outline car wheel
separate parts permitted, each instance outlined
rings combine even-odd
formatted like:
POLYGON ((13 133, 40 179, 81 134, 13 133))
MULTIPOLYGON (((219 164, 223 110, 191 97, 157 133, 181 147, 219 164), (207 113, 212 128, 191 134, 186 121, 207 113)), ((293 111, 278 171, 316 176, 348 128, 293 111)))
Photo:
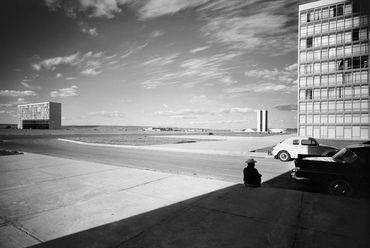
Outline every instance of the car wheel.
POLYGON ((280 160, 285 162, 290 160, 291 158, 290 154, 286 151, 284 150, 279 152, 278 157, 280 160))
POLYGON ((348 197, 352 196, 353 192, 353 188, 352 188, 351 184, 344 180, 333 180, 329 185, 329 193, 332 195, 339 196, 348 197))

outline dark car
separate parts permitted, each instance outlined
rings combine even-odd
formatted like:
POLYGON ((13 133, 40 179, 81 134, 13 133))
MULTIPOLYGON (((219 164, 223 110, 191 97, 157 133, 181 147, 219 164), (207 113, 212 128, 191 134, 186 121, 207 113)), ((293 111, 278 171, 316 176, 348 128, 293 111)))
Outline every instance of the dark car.
POLYGON ((349 197, 356 193, 368 193, 370 188, 370 145, 366 144, 360 144, 358 145, 352 145, 342 149, 332 157, 300 157, 294 161, 295 167, 291 172, 291 177, 295 180, 299 182, 313 185, 333 195, 349 197))

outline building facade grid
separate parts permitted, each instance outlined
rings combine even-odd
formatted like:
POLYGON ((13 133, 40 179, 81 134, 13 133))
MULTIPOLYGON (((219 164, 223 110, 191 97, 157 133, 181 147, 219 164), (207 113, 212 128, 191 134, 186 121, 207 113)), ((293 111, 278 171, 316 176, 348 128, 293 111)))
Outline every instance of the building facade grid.
POLYGON ((299 66, 298 81, 298 131, 300 136, 312 136, 317 138, 370 139, 369 94, 369 9, 369 5, 359 1, 346 1, 324 0, 303 5, 299 7, 298 62, 299 66))
POLYGON ((18 105, 18 129, 61 129, 61 103, 49 102, 43 102, 41 103, 37 103, 18 105))

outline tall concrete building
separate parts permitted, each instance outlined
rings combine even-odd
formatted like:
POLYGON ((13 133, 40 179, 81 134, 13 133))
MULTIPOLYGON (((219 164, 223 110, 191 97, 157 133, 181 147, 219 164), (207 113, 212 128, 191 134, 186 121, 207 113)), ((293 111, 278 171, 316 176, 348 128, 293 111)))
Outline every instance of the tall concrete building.
POLYGON ((318 138, 351 139, 370 139, 369 94, 369 12, 370 8, 368 0, 353 0, 349 1, 337 0, 322 0, 299 6, 299 35, 298 47, 299 69, 298 78, 299 82, 298 99, 298 132, 300 136, 312 136, 318 138))
POLYGON ((257 132, 267 132, 268 130, 268 111, 266 110, 258 110, 257 113, 257 132))
POLYGON ((61 120, 61 103, 51 102, 44 102, 40 103, 34 103, 30 104, 18 105, 18 129, 61 129, 62 125, 61 120))

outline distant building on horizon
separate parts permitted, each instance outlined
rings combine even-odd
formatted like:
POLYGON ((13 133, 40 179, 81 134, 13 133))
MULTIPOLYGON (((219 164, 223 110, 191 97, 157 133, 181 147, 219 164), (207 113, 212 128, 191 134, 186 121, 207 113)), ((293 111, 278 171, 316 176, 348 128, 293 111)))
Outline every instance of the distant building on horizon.
POLYGON ((299 6, 298 50, 298 63, 299 67, 298 78, 298 123, 297 127, 299 136, 311 136, 317 138, 350 139, 370 139, 369 72, 369 17, 370 5, 368 0, 323 0, 304 4, 299 6))
POLYGON ((266 110, 257 110, 257 132, 268 132, 268 111, 266 110))
POLYGON ((18 129, 62 129, 61 114, 61 103, 51 102, 42 102, 40 103, 34 103, 28 104, 18 105, 18 129))

